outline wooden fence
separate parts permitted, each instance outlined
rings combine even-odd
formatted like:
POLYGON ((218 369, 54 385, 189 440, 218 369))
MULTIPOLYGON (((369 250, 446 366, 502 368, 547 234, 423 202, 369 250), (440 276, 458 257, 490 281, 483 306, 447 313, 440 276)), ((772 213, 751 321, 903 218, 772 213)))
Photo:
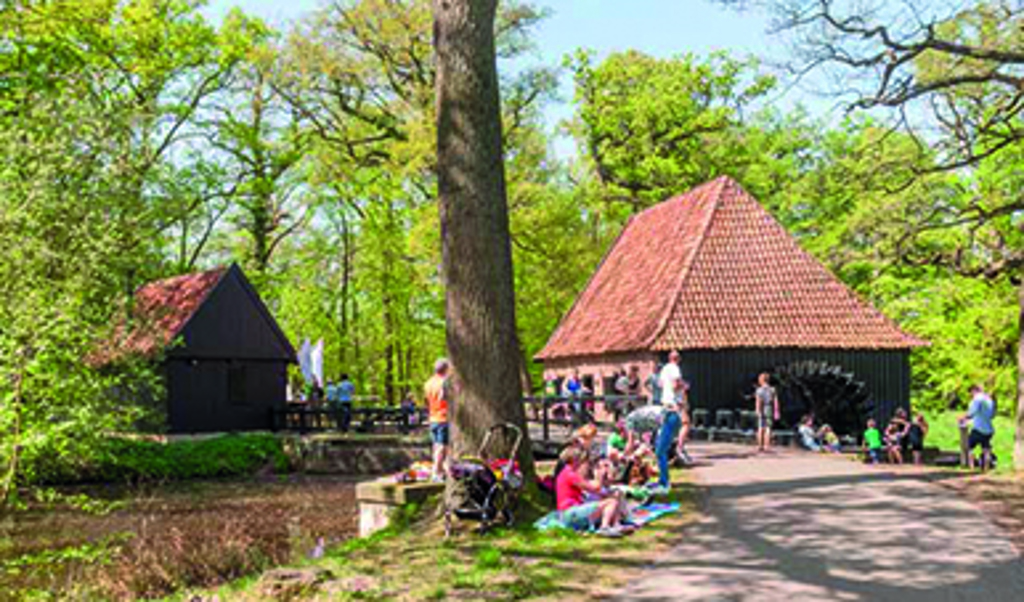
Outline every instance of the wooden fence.
POLYGON ((539 425, 539 441, 536 432, 530 432, 536 443, 547 446, 564 442, 570 430, 588 423, 594 423, 600 427, 612 427, 617 420, 636 408, 647 403, 646 396, 630 395, 611 395, 599 396, 594 395, 577 397, 559 396, 533 396, 524 398, 528 423, 539 425), (565 432, 559 437, 552 427, 565 427, 565 432))
MULTIPOLYGON (((563 443, 571 429, 592 422, 601 427, 611 427, 615 421, 629 413, 633 409, 647 403, 646 396, 624 395, 571 397, 559 396, 532 396, 524 398, 528 424, 539 426, 539 431, 531 428, 531 436, 542 445, 563 443), (564 427, 565 431, 561 433, 556 432, 557 427, 564 427)), ((336 431, 342 430, 343 410, 323 406, 315 407, 305 404, 289 404, 286 408, 273 410, 272 415, 272 428, 276 431, 295 431, 301 433, 336 431)), ((382 426, 388 425, 396 427, 403 432, 409 432, 426 423, 426 409, 418 408, 412 414, 400 407, 364 407, 351 408, 350 428, 358 432, 373 432, 382 426)))
MULTIPOLYGON (((327 407, 311 407, 305 404, 291 404, 286 408, 272 410, 272 430, 277 431, 295 431, 303 434, 312 432, 343 431, 343 410, 327 407)), ((383 426, 393 426, 403 433, 411 432, 426 422, 426 412, 419 409, 410 412, 400 407, 356 407, 351 409, 349 429, 358 432, 371 433, 383 426)))

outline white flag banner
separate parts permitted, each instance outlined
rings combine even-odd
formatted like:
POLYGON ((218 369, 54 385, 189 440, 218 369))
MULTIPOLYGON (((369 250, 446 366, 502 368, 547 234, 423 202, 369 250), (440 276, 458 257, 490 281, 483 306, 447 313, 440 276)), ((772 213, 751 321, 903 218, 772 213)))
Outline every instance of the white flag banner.
POLYGON ((310 367, 314 381, 320 386, 324 387, 323 360, 324 344, 321 338, 312 348, 310 354, 310 367))
POLYGON ((299 366, 305 382, 308 384, 312 382, 313 378, 311 363, 311 353, 312 349, 310 341, 306 338, 300 348, 298 355, 299 366))

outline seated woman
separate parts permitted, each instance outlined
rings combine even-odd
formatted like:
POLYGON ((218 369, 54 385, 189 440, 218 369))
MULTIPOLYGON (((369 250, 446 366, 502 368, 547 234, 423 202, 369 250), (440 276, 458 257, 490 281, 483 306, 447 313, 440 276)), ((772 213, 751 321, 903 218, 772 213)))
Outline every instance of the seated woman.
POLYGON ((586 455, 577 446, 570 446, 563 451, 560 459, 564 465, 556 480, 556 496, 557 508, 561 515, 561 519, 564 524, 576 530, 588 530, 597 526, 600 535, 615 536, 623 534, 621 522, 625 514, 625 507, 623 501, 616 497, 609 497, 595 501, 586 502, 584 498, 586 493, 600 494, 602 487, 601 483, 586 480, 582 475, 586 469, 586 455))
POLYGON ((798 428, 798 432, 801 446, 808 450, 817 452, 821 450, 821 446, 818 440, 813 424, 813 415, 805 415, 801 420, 798 428))

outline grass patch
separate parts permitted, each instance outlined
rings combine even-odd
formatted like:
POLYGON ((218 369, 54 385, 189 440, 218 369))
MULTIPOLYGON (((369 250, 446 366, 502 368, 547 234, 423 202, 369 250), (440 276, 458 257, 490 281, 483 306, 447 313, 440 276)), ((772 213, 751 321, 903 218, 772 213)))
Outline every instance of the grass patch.
MULTIPOLYGON (((561 531, 537 532, 526 519, 514 529, 496 530, 483 536, 473 532, 474 525, 463 522, 455 536, 445 541, 442 529, 429 509, 408 509, 387 529, 365 539, 351 540, 329 551, 324 558, 305 564, 329 570, 333 577, 312 600, 443 600, 592 599, 616 590, 634 577, 635 573, 680 539, 680 530, 697 515, 697 492, 684 471, 674 471, 674 486, 668 498, 681 504, 682 512, 662 518, 625 538, 612 539, 561 531), (346 584, 360 582, 359 592, 346 589, 346 584), (425 518, 413 520, 416 511, 425 518)), ((214 592, 222 599, 259 599, 254 584, 243 587, 228 587, 214 592)))
MULTIPOLYGON (((957 420, 964 413, 960 411, 946 411, 942 412, 925 412, 929 425, 929 431, 925 444, 937 447, 944 451, 958 451, 960 447, 960 435, 957 420)), ((997 416, 994 421, 995 433, 993 440, 993 450, 999 460, 996 472, 1003 473, 1011 472, 1013 457, 1013 448, 1015 427, 1012 419, 1005 416, 997 416)))

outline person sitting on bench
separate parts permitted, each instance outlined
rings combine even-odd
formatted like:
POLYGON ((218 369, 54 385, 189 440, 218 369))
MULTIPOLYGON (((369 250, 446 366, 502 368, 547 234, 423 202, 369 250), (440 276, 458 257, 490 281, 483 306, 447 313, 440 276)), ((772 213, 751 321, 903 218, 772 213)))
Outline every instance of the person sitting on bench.
POLYGON ((808 450, 817 452, 821 450, 821 445, 817 438, 817 434, 813 425, 813 415, 807 414, 801 420, 798 429, 801 446, 808 450))

